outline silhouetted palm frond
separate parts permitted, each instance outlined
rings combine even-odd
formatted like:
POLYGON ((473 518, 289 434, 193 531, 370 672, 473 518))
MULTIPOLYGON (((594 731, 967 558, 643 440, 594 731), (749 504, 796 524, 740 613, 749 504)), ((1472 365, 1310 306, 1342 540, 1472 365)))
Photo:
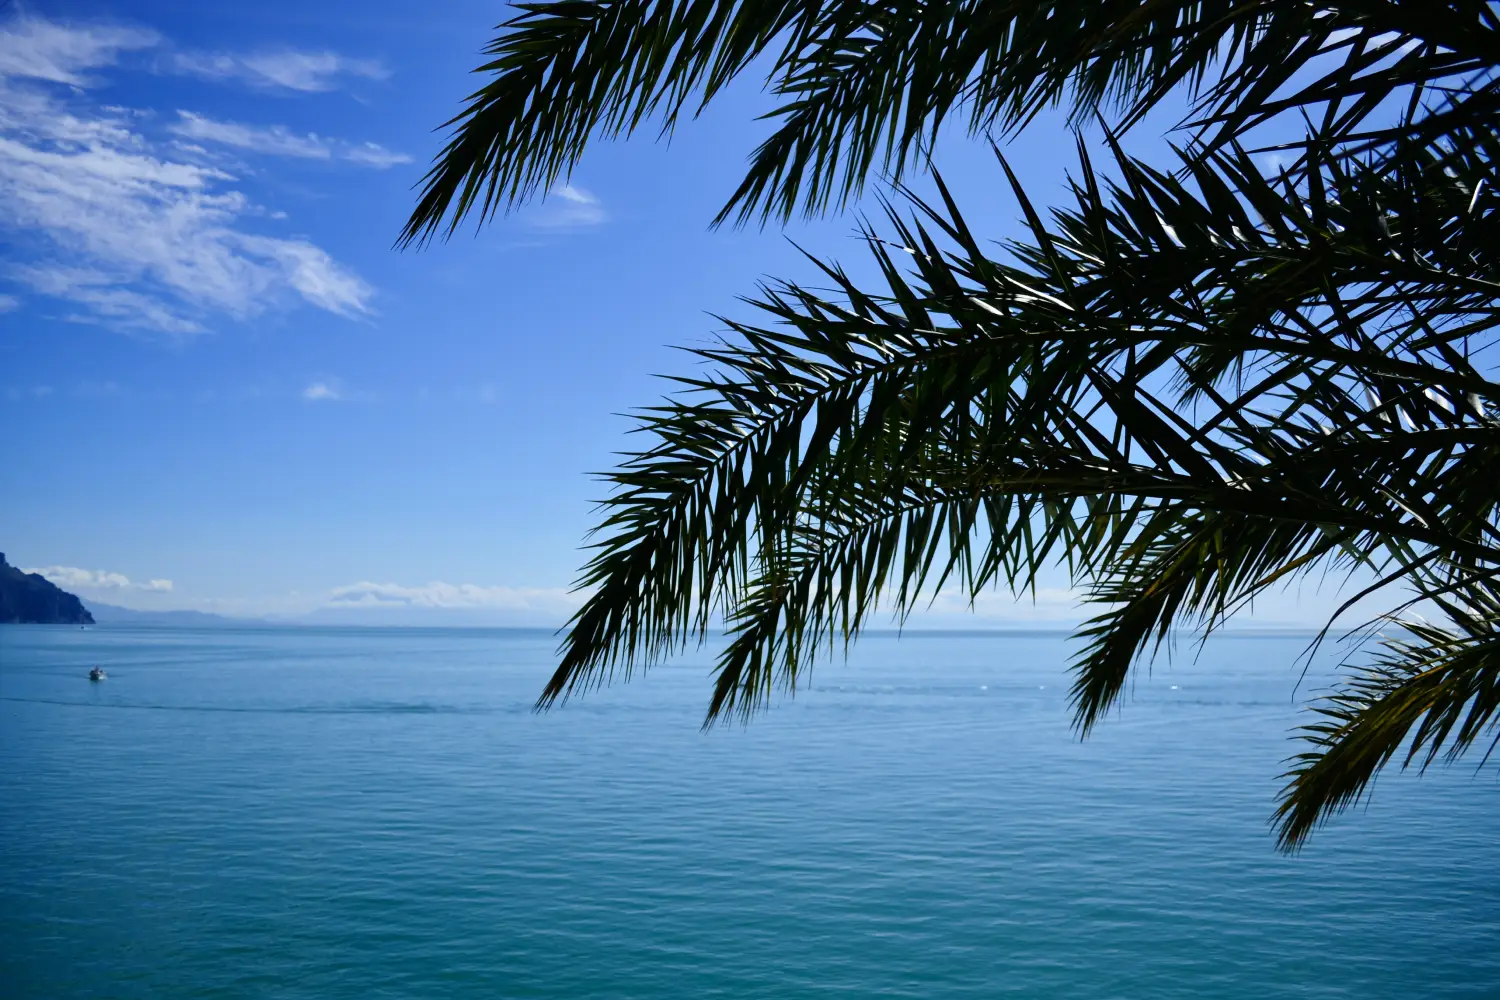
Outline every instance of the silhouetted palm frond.
POLYGON ((1190 88, 1206 148, 1219 149, 1273 116, 1290 110, 1309 112, 1324 140, 1383 144, 1405 135, 1431 143, 1459 129, 1488 125, 1500 110, 1500 17, 1490 0, 1330 0, 1317 4, 1267 0, 772 0, 551 0, 523 4, 486 51, 491 59, 477 70, 489 78, 450 125, 454 132, 426 179, 422 196, 399 240, 406 245, 452 230, 471 212, 482 219, 550 188, 573 169, 592 137, 630 134, 650 121, 669 131, 684 114, 695 114, 745 70, 763 66, 777 105, 769 116, 776 129, 753 153, 747 175, 717 220, 783 219, 848 201, 875 169, 896 177, 945 122, 958 115, 971 133, 1020 128, 1045 107, 1066 101, 1076 121, 1109 106, 1128 127, 1179 86, 1190 88))
MULTIPOLYGON (((1359 802, 1377 771, 1399 756, 1402 766, 1424 769, 1441 757, 1452 762, 1474 743, 1494 729, 1500 706, 1500 596, 1491 577, 1479 578, 1465 574, 1451 596, 1434 599, 1451 624, 1447 628, 1419 619, 1395 618, 1382 655, 1371 665, 1359 667, 1350 681, 1316 707, 1321 719, 1304 728, 1304 737, 1313 747, 1295 759, 1278 813, 1282 846, 1295 848, 1329 813, 1359 802)), ((1494 749, 1499 735, 1489 743, 1487 758, 1494 749)))
POLYGON ((876 170, 897 179, 950 119, 976 134, 1021 129, 1048 105, 1068 104, 1074 122, 1103 111, 1127 129, 1177 90, 1189 93, 1187 140, 1167 170, 1114 153, 1114 181, 1096 171, 1082 146, 1070 204, 1043 217, 1001 162, 1027 222, 1023 239, 986 251, 946 190, 863 234, 883 282, 863 289, 834 263, 817 262, 832 291, 784 282, 761 288, 758 322, 735 323, 673 397, 640 415, 645 444, 619 464, 581 585, 592 593, 571 622, 543 707, 651 663, 729 623, 705 722, 754 712, 777 690, 794 690, 818 649, 851 640, 882 607, 905 615, 942 590, 1033 589, 1044 566, 1063 565, 1094 608, 1074 664, 1076 725, 1085 733, 1116 703, 1133 669, 1179 627, 1210 632, 1259 595, 1310 574, 1360 570, 1387 604, 1383 651, 1317 707, 1276 813, 1282 847, 1294 850, 1326 817, 1361 799, 1381 767, 1450 761, 1495 731, 1499 701, 1500 389, 1493 376, 1500 282, 1496 163, 1500 163, 1500 15, 1491 0, 893 0, 552 0, 524 5, 489 48, 488 79, 459 117, 400 241, 416 243, 549 190, 574 167, 590 140, 694 115, 748 68, 767 70, 774 126, 718 220, 781 219, 847 202, 876 170), (1292 112, 1306 128, 1271 177, 1246 150, 1262 126, 1292 112))
MULTIPOLYGON (((984 251, 939 180, 940 202, 888 213, 889 237, 865 234, 884 287, 864 290, 835 265, 821 264, 833 294, 790 283, 763 288, 760 324, 733 323, 721 344, 697 352, 709 369, 641 418, 647 444, 610 475, 600 540, 579 584, 594 591, 572 622, 543 706, 660 658, 727 619, 732 640, 720 659, 707 720, 755 711, 776 688, 793 689, 816 648, 854 636, 881 605, 905 614, 946 586, 972 595, 996 584, 1025 590, 1044 566, 1062 562, 1099 611, 1083 628, 1073 696, 1083 732, 1114 704, 1132 667, 1176 627, 1214 628, 1261 592, 1310 573, 1361 567, 1445 608, 1471 603, 1500 566, 1500 425, 1491 415, 1500 387, 1474 358, 1500 320, 1500 231, 1493 186, 1500 147, 1492 133, 1472 130, 1433 144, 1399 144, 1365 157, 1327 157, 1310 142, 1299 175, 1267 178, 1238 146, 1184 156, 1170 173, 1115 153, 1119 181, 1105 180, 1083 152, 1069 207, 1044 220, 1015 186, 1030 231, 999 260, 984 251)), ((1328 728, 1291 776, 1282 843, 1298 845, 1317 819, 1353 800, 1385 757, 1348 749, 1370 729, 1328 728)), ((1391 710, 1372 745, 1423 724, 1420 746, 1457 752, 1493 720, 1487 709, 1453 729, 1451 698, 1500 683, 1500 664, 1488 653, 1466 655, 1427 716, 1391 710)), ((1417 629, 1425 644, 1395 646, 1387 670, 1427 670, 1450 645, 1417 629)), ((1377 697, 1374 680, 1334 704, 1355 707, 1377 697)))

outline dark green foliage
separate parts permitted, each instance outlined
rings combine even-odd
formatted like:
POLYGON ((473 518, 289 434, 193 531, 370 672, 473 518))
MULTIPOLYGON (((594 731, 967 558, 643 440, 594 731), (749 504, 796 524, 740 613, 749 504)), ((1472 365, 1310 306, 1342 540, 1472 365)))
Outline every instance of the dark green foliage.
POLYGON ((1344 0, 1319 4, 1277 0, 800 0, 554 0, 524 4, 485 51, 493 58, 475 71, 490 77, 453 121, 453 137, 427 177, 422 198, 401 236, 403 244, 450 232, 473 210, 481 220, 510 204, 544 192, 573 168, 592 137, 628 135, 649 122, 668 132, 684 114, 695 114, 751 65, 764 65, 777 104, 774 133, 752 154, 750 170, 719 219, 782 219, 848 201, 875 169, 897 177, 950 117, 958 115, 971 133, 1017 130, 1050 105, 1068 101, 1080 122, 1104 105, 1117 108, 1128 126, 1180 85, 1190 86, 1210 145, 1218 145, 1280 111, 1324 105, 1320 134, 1388 139, 1386 130, 1358 131, 1384 99, 1414 84, 1464 84, 1456 116, 1493 118, 1500 96, 1491 68, 1500 63, 1500 14, 1484 0, 1344 0))
MULTIPOLYGON (((1305 727, 1305 736, 1314 748, 1295 758, 1289 786, 1278 811, 1283 844, 1297 845, 1326 814, 1359 801, 1376 772, 1398 753, 1404 766, 1426 767, 1441 757, 1452 762, 1491 729, 1500 706, 1500 601, 1492 584, 1466 581, 1458 599, 1436 598, 1452 624, 1447 629, 1424 622, 1409 622, 1405 634, 1384 640, 1384 650, 1372 666, 1360 668, 1346 686, 1315 707, 1322 720, 1305 727)), ((1486 760, 1500 740, 1499 734, 1488 742, 1486 760)))
MULTIPOLYGON (((1084 627, 1073 697, 1084 732, 1114 703, 1133 664, 1178 626, 1214 627, 1258 594, 1299 574, 1363 566, 1455 608, 1488 597, 1500 554, 1494 469, 1500 468, 1499 388, 1467 360, 1474 332, 1494 327, 1500 298, 1492 147, 1476 144, 1464 159, 1420 150, 1398 171, 1339 161, 1298 189, 1261 176, 1248 155, 1232 150, 1182 164, 1187 181, 1121 157, 1122 184, 1105 183, 1084 158, 1071 207, 1042 222, 1002 260, 986 255, 950 200, 888 221, 900 241, 867 240, 888 284, 876 296, 826 265, 837 295, 788 284, 763 290, 764 325, 731 324, 734 338, 699 353, 714 373, 643 417, 650 444, 612 474, 601 543, 581 582, 596 590, 574 621, 544 704, 667 654, 726 614, 734 637, 720 662, 709 717, 754 711, 778 685, 789 690, 816 647, 857 632, 882 600, 908 612, 945 582, 972 594, 996 583, 1025 589, 1042 567, 1063 560, 1102 610, 1084 627)), ((1312 816, 1343 801, 1323 797, 1316 768, 1290 786, 1284 841, 1300 841, 1312 816)), ((1433 745, 1461 746, 1479 729, 1433 731, 1433 745)), ((1407 730, 1387 727, 1388 756, 1407 730)))
POLYGON ((1210 632, 1265 591, 1311 574, 1363 572, 1387 602, 1382 653, 1319 708, 1278 809, 1281 845, 1294 849, 1322 819, 1358 800, 1381 766, 1452 760, 1494 729, 1500 697, 1500 425, 1491 340, 1500 308, 1497 105, 1500 23, 1492 4, 1471 2, 1076 2, 757 6, 684 2, 676 6, 580 2, 531 6, 494 45, 496 80, 475 97, 403 238, 420 239, 476 208, 482 216, 549 185, 575 162, 588 137, 695 110, 763 51, 773 52, 779 124, 725 214, 783 217, 849 197, 874 168, 895 172, 961 107, 972 131, 1019 128, 1048 103, 1069 101, 1077 117, 1113 107, 1126 127, 1180 84, 1192 88, 1197 115, 1173 163, 1153 166, 1113 150, 1108 171, 1096 170, 1082 142, 1069 205, 1047 213, 1033 206, 999 157, 1026 222, 1025 238, 986 249, 943 186, 864 234, 883 283, 862 289, 834 263, 816 262, 831 292, 786 282, 761 288, 758 322, 736 322, 678 394, 640 415, 645 445, 620 463, 581 585, 592 593, 571 624, 543 706, 652 663, 726 619, 732 640, 719 661, 707 720, 750 715, 778 689, 793 690, 815 651, 849 641, 883 607, 905 615, 946 586, 972 595, 995 585, 1025 592, 1045 567, 1063 564, 1097 611, 1081 630, 1072 697, 1084 734, 1117 702, 1133 668, 1180 628, 1210 632), (1289 111, 1307 126, 1272 177, 1243 145, 1247 131, 1289 111))

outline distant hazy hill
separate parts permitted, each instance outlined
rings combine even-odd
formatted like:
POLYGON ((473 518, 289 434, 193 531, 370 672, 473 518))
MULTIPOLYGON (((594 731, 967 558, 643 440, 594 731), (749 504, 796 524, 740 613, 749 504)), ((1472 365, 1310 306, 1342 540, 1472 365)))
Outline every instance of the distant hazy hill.
POLYGON ((563 623, 563 617, 554 614, 494 609, 467 609, 337 606, 327 606, 299 615, 273 619, 279 623, 315 626, 393 627, 423 627, 538 628, 555 629, 563 623))
POLYGON ((94 618, 77 597, 61 589, 38 574, 27 574, 9 564, 0 552, 0 623, 57 624, 94 624, 94 618))
POLYGON ((263 623, 257 620, 232 618, 208 613, 186 610, 151 611, 130 609, 92 601, 88 605, 95 621, 101 624, 126 624, 189 627, 219 627, 240 626, 263 623))

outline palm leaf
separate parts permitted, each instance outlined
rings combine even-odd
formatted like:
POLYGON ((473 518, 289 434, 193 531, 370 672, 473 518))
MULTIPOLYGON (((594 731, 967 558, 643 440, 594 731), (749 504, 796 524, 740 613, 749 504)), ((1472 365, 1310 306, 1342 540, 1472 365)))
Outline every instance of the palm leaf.
MULTIPOLYGON (((867 291, 832 264, 822 268, 836 295, 789 283, 765 288, 754 304, 769 323, 731 323, 726 339, 697 353, 710 369, 641 419, 649 444, 610 475, 601 540, 580 584, 595 590, 572 622, 543 706, 661 658, 726 620, 732 639, 719 661, 707 721, 754 712, 777 690, 794 690, 817 649, 854 637, 882 607, 904 616, 946 585, 973 595, 994 584, 1022 591, 1061 558, 1100 613, 1082 629, 1073 699, 1084 732, 1115 704, 1132 668, 1178 627, 1216 627, 1265 590, 1307 574, 1364 566, 1436 600, 1500 564, 1493 468, 1500 467, 1500 426, 1486 415, 1500 390, 1473 362, 1470 341, 1495 326, 1499 306, 1489 148, 1479 143, 1412 148, 1394 171, 1390 155, 1320 162, 1316 181, 1265 178, 1244 150, 1184 156, 1175 174, 1118 155, 1113 183, 1082 158, 1071 205, 1045 221, 1016 187, 1031 233, 999 260, 987 255, 939 179, 939 205, 912 200, 916 215, 888 212, 889 236, 865 235, 885 286, 867 291), (1436 560, 1451 569, 1441 579, 1424 570, 1436 560)), ((1297 826, 1341 808, 1367 760, 1329 755, 1295 795, 1297 826)))
POLYGON ((472 212, 479 220, 547 191, 572 170, 593 138, 629 135, 649 122, 665 132, 712 101, 733 79, 752 67, 764 67, 774 100, 772 133, 753 153, 747 175, 716 220, 783 219, 849 202, 876 170, 897 179, 956 113, 974 134, 1020 129, 1045 108, 1066 102, 1076 124, 1109 107, 1128 128, 1182 85, 1192 94, 1195 131, 1209 151, 1221 149, 1278 115, 1294 111, 1318 115, 1322 139, 1376 148, 1406 135, 1430 144, 1461 129, 1487 128, 1500 104, 1500 18, 1487 0, 1336 0, 1316 5, 1267 0, 910 0, 878 4, 862 0, 679 0, 549 0, 518 5, 521 13, 503 24, 478 71, 489 78, 451 122, 452 136, 425 179, 421 198, 399 239, 403 245, 451 232, 472 212))
POLYGON ((1297 848, 1330 813, 1360 802, 1377 772, 1393 759, 1424 770, 1440 758, 1453 762, 1494 727, 1500 708, 1500 596, 1488 580, 1476 580, 1464 589, 1464 601, 1438 600, 1452 627, 1443 627, 1418 619, 1392 619, 1382 654, 1314 708, 1319 719, 1303 728, 1303 737, 1312 748, 1295 757, 1277 813, 1279 840, 1284 847, 1297 848))

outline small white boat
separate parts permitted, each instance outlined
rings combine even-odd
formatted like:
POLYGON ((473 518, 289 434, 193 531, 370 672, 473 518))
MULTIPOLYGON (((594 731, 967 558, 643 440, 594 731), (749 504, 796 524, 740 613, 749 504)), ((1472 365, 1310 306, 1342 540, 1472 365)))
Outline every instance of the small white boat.
POLYGON ((90 669, 88 676, 91 681, 97 682, 107 679, 107 675, 104 670, 97 666, 90 669))

